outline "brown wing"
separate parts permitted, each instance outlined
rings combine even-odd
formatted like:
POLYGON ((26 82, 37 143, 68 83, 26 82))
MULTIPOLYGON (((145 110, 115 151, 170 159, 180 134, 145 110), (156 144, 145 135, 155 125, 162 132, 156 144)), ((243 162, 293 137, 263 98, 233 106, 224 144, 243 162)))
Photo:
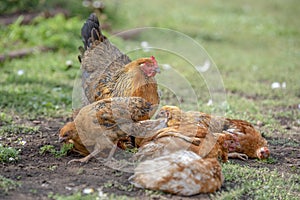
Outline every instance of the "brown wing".
POLYGON ((118 124, 136 122, 141 120, 146 117, 148 117, 153 108, 151 104, 142 98, 138 97, 113 97, 115 98, 104 99, 96 102, 94 106, 96 113, 96 117, 100 125, 103 125, 109 128, 118 124))
MULTIPOLYGON (((88 102, 83 102, 83 105, 94 102, 95 100, 94 95, 94 91, 100 83, 106 83, 110 82, 113 74, 119 69, 128 64, 131 60, 116 47, 102 34, 100 25, 97 16, 92 13, 83 26, 81 32, 82 37, 85 49, 85 51, 81 57, 81 67, 82 73, 81 77, 82 81, 83 94, 86 98, 88 102)), ((105 88, 102 89, 105 90, 105 88)))

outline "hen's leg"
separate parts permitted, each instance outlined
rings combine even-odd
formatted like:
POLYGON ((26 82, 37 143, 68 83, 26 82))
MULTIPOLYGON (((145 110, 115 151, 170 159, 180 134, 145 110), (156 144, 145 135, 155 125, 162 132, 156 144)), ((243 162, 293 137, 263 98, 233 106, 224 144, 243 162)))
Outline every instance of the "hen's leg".
POLYGON ((236 158, 246 161, 244 160, 248 160, 248 156, 245 154, 233 152, 228 154, 228 158, 236 158))
POLYGON ((68 162, 68 164, 72 163, 73 162, 77 162, 86 163, 93 157, 95 157, 99 152, 100 154, 100 150, 99 148, 95 148, 93 152, 90 153, 90 154, 83 158, 79 159, 73 159, 68 162))
POLYGON ((110 151, 108 157, 103 161, 107 161, 111 160, 116 150, 117 146, 117 144, 116 144, 114 145, 113 145, 112 149, 110 151))

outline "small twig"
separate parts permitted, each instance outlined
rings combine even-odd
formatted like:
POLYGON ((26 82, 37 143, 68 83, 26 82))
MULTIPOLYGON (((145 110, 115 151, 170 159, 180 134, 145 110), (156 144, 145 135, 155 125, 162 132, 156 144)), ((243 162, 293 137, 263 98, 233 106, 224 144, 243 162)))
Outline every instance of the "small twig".
POLYGON ((36 52, 44 52, 52 50, 54 50, 54 48, 42 46, 38 47, 35 47, 26 49, 16 50, 17 51, 12 51, 6 54, 1 54, 0 57, 0 62, 3 62, 8 59, 22 58, 23 57, 32 54, 36 52))
POLYGON ((3 25, 8 25, 13 23, 21 16, 23 16, 23 20, 22 20, 21 24, 28 24, 33 21, 33 19, 37 17, 38 16, 42 16, 46 18, 49 18, 54 16, 58 14, 62 14, 65 16, 69 16, 69 11, 66 11, 68 10, 58 8, 58 9, 41 12, 22 13, 14 13, 0 16, 0 24, 3 25))

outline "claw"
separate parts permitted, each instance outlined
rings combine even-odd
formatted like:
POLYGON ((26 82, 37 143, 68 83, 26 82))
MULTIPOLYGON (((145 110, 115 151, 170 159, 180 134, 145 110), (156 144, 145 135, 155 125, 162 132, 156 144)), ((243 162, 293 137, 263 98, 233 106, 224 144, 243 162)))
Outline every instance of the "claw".
POLYGON ((235 158, 240 159, 244 161, 248 160, 248 156, 246 154, 238 153, 234 153, 236 152, 232 153, 229 153, 228 156, 230 158, 235 158))
MULTIPOLYGON (((87 163, 91 158, 96 156, 97 154, 101 153, 99 149, 97 148, 95 148, 93 152, 83 158, 79 159, 74 159, 70 160, 67 164, 73 163, 74 162, 87 163)), ((106 162, 111 160, 113 156, 113 154, 114 154, 117 147, 117 145, 114 145, 111 150, 108 157, 105 159, 101 160, 101 162, 106 162)))
POLYGON ((89 155, 85 157, 80 159, 74 159, 70 160, 67 164, 69 164, 75 162, 86 163, 90 160, 92 156, 89 156, 89 155))

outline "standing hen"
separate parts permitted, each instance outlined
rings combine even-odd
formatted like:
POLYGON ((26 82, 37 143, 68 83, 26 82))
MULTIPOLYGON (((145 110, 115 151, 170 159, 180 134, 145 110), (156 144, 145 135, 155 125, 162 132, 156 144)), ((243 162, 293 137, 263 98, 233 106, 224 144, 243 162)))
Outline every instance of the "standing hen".
MULTIPOLYGON (((114 97, 141 97, 154 106, 159 104, 160 101, 157 89, 157 84, 155 78, 154 78, 159 69, 156 59, 152 56, 148 58, 142 58, 132 61, 116 47, 102 34, 99 22, 95 14, 91 14, 81 29, 81 33, 84 45, 84 49, 81 56, 78 57, 81 62, 82 77, 81 75, 82 85, 82 105, 84 106, 102 99, 114 97)), ((147 117, 143 119, 147 119, 155 113, 155 108, 147 117)), ((75 110, 74 115, 78 114, 78 110, 75 110)))

